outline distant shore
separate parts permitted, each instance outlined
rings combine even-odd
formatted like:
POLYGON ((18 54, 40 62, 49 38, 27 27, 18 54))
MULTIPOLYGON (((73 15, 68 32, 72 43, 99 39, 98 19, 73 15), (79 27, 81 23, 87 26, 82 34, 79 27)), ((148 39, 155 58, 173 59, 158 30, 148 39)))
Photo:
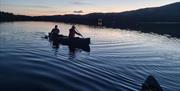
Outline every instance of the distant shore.
POLYGON ((180 2, 176 2, 178 3, 175 3, 159 7, 152 8, 148 8, 130 11, 123 12, 119 13, 92 13, 84 15, 75 15, 71 14, 67 15, 63 15, 43 16, 31 16, 19 15, 15 15, 12 13, 0 12, 0 22, 15 21, 44 21, 57 22, 61 22, 75 24, 80 24, 96 26, 111 28, 116 28, 132 30, 140 31, 145 32, 151 32, 160 34, 164 34, 169 35, 173 37, 177 37, 180 38, 180 16, 179 12, 180 8, 180 2))

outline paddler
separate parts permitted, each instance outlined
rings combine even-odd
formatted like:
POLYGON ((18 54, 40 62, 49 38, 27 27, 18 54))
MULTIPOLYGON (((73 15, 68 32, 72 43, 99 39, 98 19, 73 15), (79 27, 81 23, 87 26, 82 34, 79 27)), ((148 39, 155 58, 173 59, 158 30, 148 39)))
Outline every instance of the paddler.
POLYGON ((75 34, 82 36, 79 32, 76 31, 76 27, 74 25, 70 28, 72 29, 69 29, 69 38, 74 38, 75 36, 75 34))

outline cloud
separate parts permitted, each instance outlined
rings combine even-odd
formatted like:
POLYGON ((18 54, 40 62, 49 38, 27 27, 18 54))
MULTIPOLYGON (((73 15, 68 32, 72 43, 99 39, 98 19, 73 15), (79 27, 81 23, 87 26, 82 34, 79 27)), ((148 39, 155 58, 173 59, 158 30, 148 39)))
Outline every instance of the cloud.
POLYGON ((92 5, 92 3, 85 2, 79 1, 75 1, 70 4, 77 5, 92 5))
POLYGON ((77 10, 79 11, 73 11, 73 13, 85 13, 81 10, 77 10))
POLYGON ((35 5, 26 5, 25 7, 38 8, 51 8, 53 7, 47 6, 35 5))

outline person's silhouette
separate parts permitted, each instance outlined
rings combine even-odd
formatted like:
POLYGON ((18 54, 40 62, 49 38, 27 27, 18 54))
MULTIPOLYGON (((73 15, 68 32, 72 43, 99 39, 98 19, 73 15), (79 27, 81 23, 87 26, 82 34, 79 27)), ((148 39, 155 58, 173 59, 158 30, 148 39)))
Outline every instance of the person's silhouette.
POLYGON ((77 28, 73 25, 71 29, 69 29, 69 38, 74 38, 75 36, 75 34, 82 36, 80 33, 76 32, 75 28, 76 29, 77 28))
POLYGON ((57 25, 54 25, 56 26, 52 29, 51 33, 50 33, 53 39, 57 38, 60 32, 60 30, 59 30, 57 25))

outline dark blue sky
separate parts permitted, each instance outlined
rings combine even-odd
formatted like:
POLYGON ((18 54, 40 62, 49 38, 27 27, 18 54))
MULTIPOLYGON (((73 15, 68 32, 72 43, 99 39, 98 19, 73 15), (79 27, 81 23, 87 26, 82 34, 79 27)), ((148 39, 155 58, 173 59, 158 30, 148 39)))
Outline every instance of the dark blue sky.
POLYGON ((95 12, 120 12, 124 11, 131 10, 148 7, 155 7, 164 5, 180 1, 178 0, 0 0, 0 5, 1 11, 3 11, 12 12, 17 14, 34 15, 45 15, 64 14, 81 13, 83 14, 95 12))

